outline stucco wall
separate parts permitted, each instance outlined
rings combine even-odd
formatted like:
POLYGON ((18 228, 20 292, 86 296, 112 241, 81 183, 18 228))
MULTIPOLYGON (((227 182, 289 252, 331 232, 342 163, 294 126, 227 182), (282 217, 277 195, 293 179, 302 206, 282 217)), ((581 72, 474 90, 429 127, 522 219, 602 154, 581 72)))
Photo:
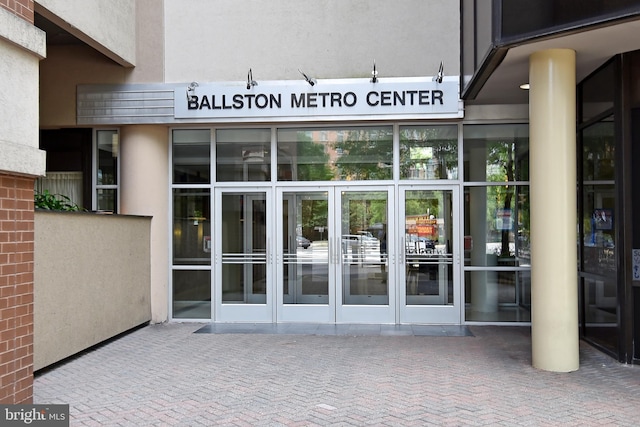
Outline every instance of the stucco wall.
POLYGON ((428 76, 437 74, 440 61, 444 62, 446 75, 459 75, 459 2, 448 0, 276 0, 272 1, 238 0, 165 0, 165 78, 167 82, 214 81, 245 80, 250 67, 256 80, 281 80, 302 79, 298 68, 316 78, 338 78, 371 77, 372 62, 376 60, 380 76, 403 77, 428 76))
POLYGON ((99 215, 87 213, 66 213, 37 211, 35 215, 34 332, 34 370, 40 369, 150 320, 151 316, 150 299, 150 228, 151 218, 114 215, 99 215))
POLYGON ((2 120, 0 126, 0 171, 13 172, 31 175, 43 175, 45 170, 45 154, 38 149, 38 85, 39 61, 46 54, 44 33, 27 22, 4 8, 0 8, 0 116, 2 120))
POLYGON ((37 0, 35 11, 118 63, 124 66, 135 66, 136 48, 136 12, 135 0, 37 0))

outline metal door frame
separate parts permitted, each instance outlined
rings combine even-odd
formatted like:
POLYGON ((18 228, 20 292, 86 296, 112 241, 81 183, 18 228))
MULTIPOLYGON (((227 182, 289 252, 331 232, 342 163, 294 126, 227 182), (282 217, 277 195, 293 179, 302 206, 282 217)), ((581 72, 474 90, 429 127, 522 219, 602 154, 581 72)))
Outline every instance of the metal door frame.
MULTIPOLYGON (((224 188, 216 187, 214 191, 214 227, 215 227, 213 288, 215 305, 214 306, 213 320, 217 322, 274 322, 272 267, 273 260, 271 235, 273 236, 272 204, 272 189, 267 187, 253 188, 224 188), (265 202, 265 228, 266 232, 264 257, 252 253, 242 254, 225 254, 222 250, 223 223, 222 218, 222 197, 225 193, 245 196, 249 200, 257 200, 253 195, 263 194, 265 202), (249 301, 245 303, 222 303, 222 297, 223 279, 222 275, 224 262, 231 264, 244 264, 245 273, 254 264, 264 262, 266 270, 265 285, 266 299, 264 303, 253 303, 249 301)), ((250 205, 246 202, 243 207, 245 214, 243 226, 244 236, 251 236, 250 221, 247 220, 249 213, 253 214, 250 205)), ((250 298, 245 287, 245 296, 250 298)))
POLYGON ((397 226, 401 235, 399 256, 396 282, 397 282, 399 310, 399 323, 422 324, 460 324, 462 316, 462 306, 460 238, 461 234, 460 207, 460 190, 458 185, 415 185, 407 184, 398 186, 398 215, 397 226), (449 240, 451 247, 451 254, 435 254, 439 273, 443 273, 447 265, 452 265, 453 299, 452 304, 446 304, 448 295, 439 295, 436 299, 429 296, 409 296, 412 301, 419 302, 421 297, 425 304, 408 304, 407 293, 407 259, 405 235, 405 205, 406 199, 405 195, 407 191, 451 191, 451 207, 452 235, 449 240))

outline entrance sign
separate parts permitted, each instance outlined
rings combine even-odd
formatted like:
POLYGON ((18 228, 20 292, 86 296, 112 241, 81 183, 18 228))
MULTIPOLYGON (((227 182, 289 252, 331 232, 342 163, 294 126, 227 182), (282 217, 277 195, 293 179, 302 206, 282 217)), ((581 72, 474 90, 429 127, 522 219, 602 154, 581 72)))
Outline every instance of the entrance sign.
POLYGON ((464 117, 459 96, 458 77, 445 77, 440 84, 430 78, 394 78, 380 79, 375 84, 367 79, 349 79, 319 80, 312 86, 304 81, 264 81, 247 89, 247 82, 232 82, 193 84, 175 88, 174 99, 174 113, 176 119, 271 119, 320 118, 360 120, 364 118, 379 117, 438 119, 464 117))
POLYGON ((337 79, 317 80, 313 86, 303 80, 277 81, 261 81, 247 88, 247 82, 179 83, 123 84, 109 85, 77 85, 77 125, 156 124, 270 122, 394 120, 457 119, 464 117, 463 103, 459 98, 459 77, 449 76, 438 83, 430 77, 380 78, 374 84, 368 79, 337 79))

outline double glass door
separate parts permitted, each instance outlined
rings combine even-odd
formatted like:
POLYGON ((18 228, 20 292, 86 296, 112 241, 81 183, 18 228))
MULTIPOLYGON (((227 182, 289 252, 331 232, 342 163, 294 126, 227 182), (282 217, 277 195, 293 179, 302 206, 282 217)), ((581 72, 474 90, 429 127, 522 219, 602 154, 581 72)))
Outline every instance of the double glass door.
POLYGON ((283 189, 278 191, 278 244, 276 249, 277 279, 277 321, 346 322, 365 322, 394 323, 394 296, 390 289, 390 270, 387 246, 388 223, 393 219, 392 203, 394 191, 386 187, 352 188, 344 187, 320 188, 305 188, 283 189))
POLYGON ((214 319, 220 321, 355 323, 460 323, 459 267, 456 200, 457 188, 432 189, 386 186, 320 187, 316 186, 244 191, 217 189, 216 194, 216 223, 214 298, 214 319))

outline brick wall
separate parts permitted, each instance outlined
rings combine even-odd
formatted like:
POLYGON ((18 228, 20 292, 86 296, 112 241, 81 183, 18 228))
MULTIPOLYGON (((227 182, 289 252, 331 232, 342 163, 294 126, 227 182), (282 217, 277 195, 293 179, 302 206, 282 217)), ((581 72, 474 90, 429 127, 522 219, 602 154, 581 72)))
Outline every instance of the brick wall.
POLYGON ((0 0, 0 7, 7 9, 18 16, 33 24, 34 22, 34 0, 0 0))
POLYGON ((31 403, 33 392, 33 345, 34 259, 34 178, 9 175, 0 173, 0 404, 31 403))

